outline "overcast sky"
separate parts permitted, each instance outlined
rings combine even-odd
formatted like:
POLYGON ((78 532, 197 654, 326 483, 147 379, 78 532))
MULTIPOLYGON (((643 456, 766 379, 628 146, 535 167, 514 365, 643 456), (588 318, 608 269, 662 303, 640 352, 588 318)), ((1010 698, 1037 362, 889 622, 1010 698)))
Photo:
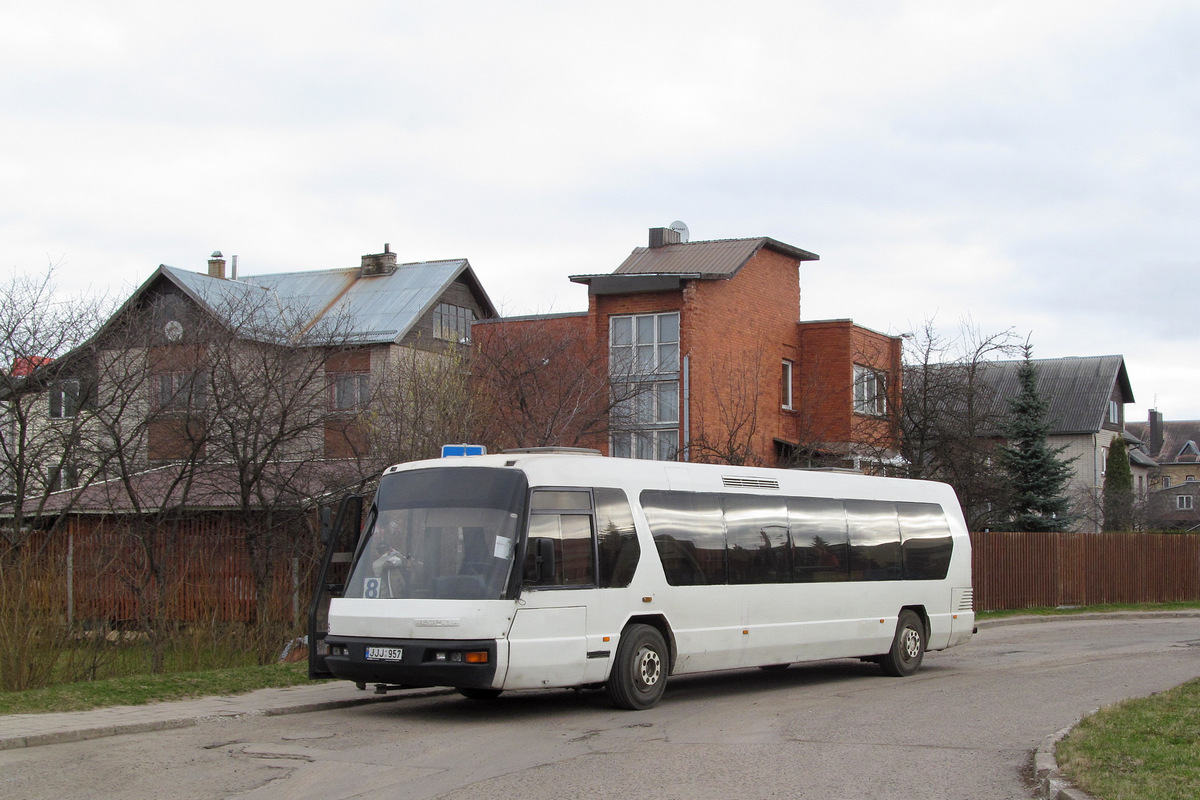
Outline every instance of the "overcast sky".
POLYGON ((821 255, 802 269, 802 319, 847 318, 888 334, 908 331, 930 316, 949 331, 967 317, 985 333, 1011 328, 1032 340, 1035 357, 1124 354, 1137 402, 1125 410, 1136 421, 1154 404, 1170 419, 1200 419, 1200 344, 1195 313, 1200 291, 1200 5, 1192 0, 989 2, 647 2, 207 2, 9 3, 0 16, 0 267, 37 272, 54 262, 63 289, 126 295, 163 263, 203 272, 209 252, 238 255, 241 274, 352 266, 388 241, 402 262, 466 257, 505 314, 585 310, 587 288, 569 283, 567 275, 612 271, 656 227, 683 219, 694 240, 768 236, 821 255))

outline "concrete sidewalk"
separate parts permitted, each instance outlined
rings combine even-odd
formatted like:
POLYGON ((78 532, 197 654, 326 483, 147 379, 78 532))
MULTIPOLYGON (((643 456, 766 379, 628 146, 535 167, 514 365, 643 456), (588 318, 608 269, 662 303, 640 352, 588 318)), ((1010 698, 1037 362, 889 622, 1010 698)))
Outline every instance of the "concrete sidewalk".
POLYGON ((69 742, 115 735, 190 727, 203 720, 225 717, 280 715, 394 701, 407 697, 452 693, 450 689, 414 689, 391 691, 384 695, 375 694, 370 687, 363 692, 347 681, 333 681, 318 684, 258 690, 236 696, 215 696, 134 706, 120 706, 73 712, 0 715, 0 750, 69 742))

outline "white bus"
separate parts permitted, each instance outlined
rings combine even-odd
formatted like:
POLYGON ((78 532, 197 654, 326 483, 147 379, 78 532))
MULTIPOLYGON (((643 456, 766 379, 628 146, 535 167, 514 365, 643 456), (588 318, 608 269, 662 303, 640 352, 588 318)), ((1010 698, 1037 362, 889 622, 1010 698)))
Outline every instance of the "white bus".
POLYGON ((908 676, 918 670, 925 652, 965 643, 974 632, 970 540, 955 494, 945 484, 847 474, 606 458, 597 454, 518 452, 415 462, 389 467, 382 476, 344 585, 332 586, 322 674, 378 686, 448 686, 471 698, 491 698, 506 690, 558 687, 602 687, 620 708, 645 709, 659 702, 669 675, 748 667, 783 668, 794 662, 849 657, 877 661, 887 675, 908 676))

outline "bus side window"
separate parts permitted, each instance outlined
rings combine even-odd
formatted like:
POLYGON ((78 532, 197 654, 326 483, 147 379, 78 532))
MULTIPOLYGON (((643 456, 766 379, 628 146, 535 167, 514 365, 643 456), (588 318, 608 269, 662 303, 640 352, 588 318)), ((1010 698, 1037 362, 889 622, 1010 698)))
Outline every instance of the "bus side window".
POLYGON ((723 495, 724 516, 727 540, 730 584, 746 584, 788 582, 792 580, 792 573, 788 542, 788 518, 786 502, 783 498, 740 495, 723 495))
POLYGON ((662 564, 668 584, 676 586, 685 585, 713 585, 726 583, 726 551, 723 518, 719 495, 699 493, 646 490, 641 493, 641 500, 662 564))
POLYGON ((849 549, 845 508, 841 500, 825 498, 787 498, 790 533, 793 546, 794 569, 793 578, 795 582, 827 582, 849 580, 849 549))
POLYGON ((529 541, 524 568, 527 579, 537 575, 537 586, 595 586, 595 565, 590 492, 583 490, 539 490, 532 493, 529 526, 529 541), (536 566, 536 548, 532 545, 536 539, 546 539, 553 543, 554 559, 554 573, 550 575, 536 566))
POLYGON ((630 506, 624 491, 619 489, 597 488, 592 491, 595 499, 599 557, 599 586, 625 588, 630 585, 640 557, 640 547, 630 506))
POLYGON ((912 580, 944 580, 947 574, 953 548, 951 531, 943 509, 939 504, 902 502, 897 504, 902 542, 902 550, 905 578, 912 580))
POLYGON ((900 535, 895 503, 883 501, 865 500, 844 500, 850 536, 851 566, 851 580, 862 581, 897 580, 902 577, 900 535))

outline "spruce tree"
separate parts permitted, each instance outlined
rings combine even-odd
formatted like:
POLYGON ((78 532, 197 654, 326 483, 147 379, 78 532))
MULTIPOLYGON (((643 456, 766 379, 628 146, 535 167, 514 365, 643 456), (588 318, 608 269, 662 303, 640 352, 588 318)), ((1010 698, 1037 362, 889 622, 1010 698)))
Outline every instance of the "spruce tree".
POLYGON ((1134 496, 1132 474, 1125 442, 1123 436, 1117 436, 1112 442, 1108 452, 1103 489, 1103 531, 1108 532, 1133 531, 1134 496))
POLYGON ((1061 458, 1064 448, 1052 448, 1047 441, 1051 423, 1045 418, 1050 404, 1037 392, 1037 370, 1031 359, 1031 345, 1023 346, 1024 359, 1018 367, 1019 393, 1010 401, 1008 418, 1001 429, 1009 444, 998 448, 998 460, 1008 488, 1011 529, 1015 531, 1065 531, 1074 520, 1068 511, 1070 502, 1065 493, 1071 474, 1070 465, 1073 460, 1061 458))

